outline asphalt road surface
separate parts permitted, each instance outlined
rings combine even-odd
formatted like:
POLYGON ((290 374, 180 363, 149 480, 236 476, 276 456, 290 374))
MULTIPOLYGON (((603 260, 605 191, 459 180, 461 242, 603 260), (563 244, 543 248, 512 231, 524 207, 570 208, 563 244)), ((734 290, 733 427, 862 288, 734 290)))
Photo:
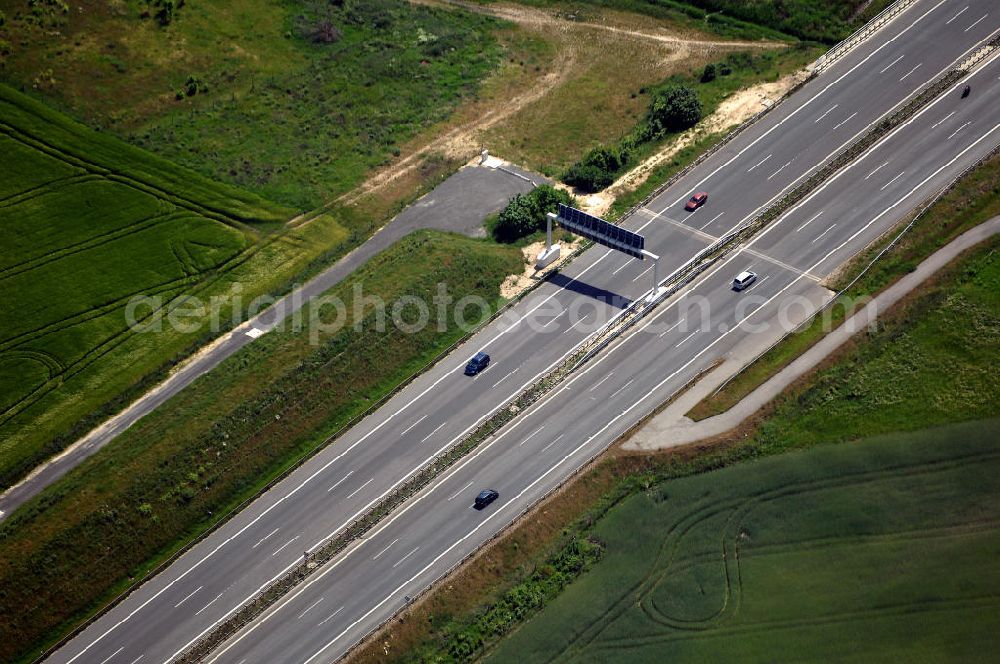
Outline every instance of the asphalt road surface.
MULTIPOLYGON (((767 231, 700 280, 691 291, 708 303, 707 325, 691 326, 681 303, 663 306, 629 335, 424 492, 362 542, 275 608, 274 619, 258 622, 220 653, 223 661, 331 661, 420 590, 599 451, 650 408, 747 335, 746 324, 771 320, 786 301, 817 303, 826 293, 815 282, 882 232, 913 205, 996 144, 998 133, 988 127, 997 98, 995 64, 972 78, 973 95, 964 101, 948 94, 767 231), (735 273, 749 266, 761 275, 753 288, 737 295, 727 287, 735 273), (501 499, 482 513, 469 509, 473 495, 486 485, 500 489, 501 499)), ((168 660, 241 605, 249 595, 299 561, 303 553, 342 528, 568 352, 603 319, 649 287, 649 266, 596 247, 442 362, 54 654, 50 660, 107 663, 168 660), (473 380, 460 374, 466 358, 481 348, 494 356, 492 367, 473 380)), ((819 166, 830 155, 998 26, 990 2, 920 1, 625 223, 647 235, 647 247, 664 258, 666 273, 819 166), (683 199, 699 188, 711 192, 708 204, 692 215, 682 212, 683 199)))

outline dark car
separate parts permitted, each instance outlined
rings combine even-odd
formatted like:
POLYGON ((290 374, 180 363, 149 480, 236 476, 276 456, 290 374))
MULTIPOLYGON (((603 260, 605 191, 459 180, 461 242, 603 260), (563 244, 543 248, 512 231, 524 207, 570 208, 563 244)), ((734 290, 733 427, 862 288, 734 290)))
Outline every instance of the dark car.
POLYGON ((499 497, 499 492, 494 489, 488 489, 480 492, 475 499, 474 503, 475 509, 483 509, 499 497))
POLYGON ((490 362, 490 356, 483 352, 479 352, 468 363, 464 371, 465 375, 473 376, 484 370, 490 362))
POLYGON ((699 192, 694 194, 685 205, 685 210, 690 211, 694 211, 707 201, 708 195, 706 192, 699 192))

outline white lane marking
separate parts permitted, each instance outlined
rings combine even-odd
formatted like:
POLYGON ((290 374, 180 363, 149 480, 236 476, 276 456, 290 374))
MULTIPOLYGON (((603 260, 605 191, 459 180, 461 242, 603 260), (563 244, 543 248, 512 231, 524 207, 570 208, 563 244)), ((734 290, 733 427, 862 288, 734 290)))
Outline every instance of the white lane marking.
POLYGON ((300 614, 299 613, 298 619, 300 619, 313 608, 321 602, 325 598, 321 597, 313 603, 300 614))
POLYGON ((638 280, 653 269, 653 266, 651 266, 636 276, 632 281, 633 283, 638 280))
POLYGON ((511 373, 507 374, 496 382, 491 388, 491 389, 496 387, 505 380, 510 377, 517 373, 520 367, 514 369, 511 373))
POLYGON ((661 338, 684 322, 683 318, 676 323, 672 326, 663 332, 659 335, 658 334, 658 338, 661 338))
POLYGON ((138 657, 130 662, 130 664, 135 664, 140 661, 144 657, 144 653, 138 657))
POLYGON ((420 418, 415 422, 401 432, 401 437, 403 436, 419 424, 429 416, 426 414, 420 418))
POLYGON ((835 228, 837 224, 834 223, 822 233, 813 240, 812 239, 812 243, 815 243, 821 239, 827 234, 835 228))
POLYGON ((522 445, 536 435, 542 431, 545 427, 545 425, 540 426, 540 427, 530 434, 519 443, 519 446, 522 445))
POLYGON ((560 434, 560 435, 545 446, 539 451, 543 452, 545 451, 565 436, 565 434, 560 434))
POLYGON ((552 317, 549 321, 541 327, 546 327, 551 324, 564 315, 568 312, 568 307, 556 315, 552 317))
POLYGON ((987 13, 964 30, 966 33, 973 29, 973 28, 985 19, 988 15, 988 13, 987 13))
POLYGON ((790 165, 791 161, 790 159, 788 162, 787 162, 777 170, 767 177, 768 182, 769 181, 777 175, 789 165, 790 165))
POLYGON ((586 321, 588 317, 583 317, 578 321, 571 326, 568 330, 572 330, 586 321))
POLYGON ((948 25, 969 9, 969 6, 966 6, 945 23, 945 25, 948 25))
POLYGON ((898 57, 890 63, 885 67, 879 71, 879 75, 884 73, 890 68, 901 60, 904 56, 905 55, 901 55, 898 57))
POLYGON ((712 223, 713 222, 721 217, 725 212, 723 211, 718 214, 707 222, 698 228, 698 230, 702 230, 712 223))
POLYGON ((342 606, 329 616, 318 624, 317 627, 321 626, 327 622, 332 619, 342 611, 345 608, 342 606))
POLYGON ((593 391, 595 390, 602 384, 613 376, 613 372, 609 372, 604 378, 591 388, 587 391, 593 391))
POLYGON ((452 500, 462 493, 467 489, 473 485, 475 480, 472 480, 466 485, 457 491, 448 498, 447 501, 451 501, 452 500))
POLYGON ((767 281, 771 275, 765 275, 758 280, 743 292, 749 292, 755 289, 762 284, 767 281))
POLYGON ((213 604, 220 598, 221 598, 224 593, 219 593, 216 597, 198 611, 197 611, 195 615, 199 615, 207 609, 213 604))
POLYGON ((690 334, 682 340, 677 344, 676 343, 675 348, 679 347, 689 340, 698 333, 695 331, 690 334))
POLYGON ((175 603, 174 608, 178 608, 179 607, 196 593, 201 590, 204 586, 199 586, 199 587, 186 596, 176 604, 175 603))
POLYGON ((904 80, 913 73, 921 66, 923 62, 919 63, 910 70, 899 79, 900 82, 904 80))
POLYGON ((800 231, 817 218, 825 212, 825 210, 822 210, 816 214, 800 226, 794 230, 796 232, 800 231))
POLYGON ((971 121, 968 121, 962 125, 957 129, 950 135, 946 138, 949 140, 959 133, 963 129, 970 124, 971 124, 971 121))
POLYGON ((441 428, 445 426, 446 422, 443 422, 429 434, 422 439, 421 439, 420 443, 424 442, 440 430, 441 428))
POLYGON ((767 156, 762 159, 756 164, 748 169, 746 172, 750 172, 758 167, 764 163, 770 158, 771 158, 772 154, 768 154, 767 156))
POLYGON ((116 651, 111 655, 102 661, 100 664, 105 664, 109 661, 124 649, 124 645, 116 651))
POLYGON ((250 548, 255 549, 261 544, 277 532, 281 528, 276 528, 263 537, 255 544, 250 548))
POLYGON ((783 124, 787 122, 834 86, 866 63, 882 50, 892 44, 947 1, 948 0, 940 0, 898 33, 880 45, 859 62, 828 84, 800 106, 779 121, 728 160, 709 173, 692 187, 688 191, 671 205, 675 205, 686 199, 692 192, 700 188, 717 173, 728 166, 750 149, 773 132, 781 128, 783 124))
POLYGON ((298 535, 293 538, 280 547, 272 553, 272 557, 276 555, 288 546, 301 537, 298 535))
POLYGON ((632 264, 632 261, 626 261, 624 264, 617 268, 612 272, 612 275, 616 275, 619 272, 627 267, 632 264))
POLYGON ((884 190, 905 174, 905 170, 893 178, 880 188, 880 192, 884 190))
POLYGON ((330 487, 327 491, 328 492, 332 491, 338 486, 348 479, 355 471, 351 470, 342 478, 330 487))
POLYGON ((374 478, 372 478, 352 492, 345 498, 349 499, 351 498, 362 490, 374 481, 374 478))
POLYGON ((955 114, 955 111, 953 111, 947 115, 943 118, 931 126, 931 130, 935 128, 947 120, 955 114))
POLYGON ((394 564, 392 566, 393 570, 401 564, 413 554, 421 548, 418 546, 408 553, 402 558, 394 564))
POLYGON ((374 556, 373 556, 372 560, 376 560, 382 555, 390 548, 400 540, 397 538, 388 545, 374 556))
POLYGON ((867 180, 878 171, 889 163, 889 160, 887 160, 884 162, 869 173, 863 180, 867 180))
POLYGON ((839 106, 839 104, 835 104, 831 107, 815 120, 814 119, 814 124, 819 122, 825 118, 825 117, 839 106))
POLYGON ((612 399, 620 393, 629 387, 634 381, 634 379, 630 379, 626 384, 622 386, 610 395, 608 399, 612 399))
POLYGON ((856 116, 858 112, 854 112, 849 116, 845 119, 835 125, 831 130, 832 131, 837 129, 844 124, 848 122, 856 116))

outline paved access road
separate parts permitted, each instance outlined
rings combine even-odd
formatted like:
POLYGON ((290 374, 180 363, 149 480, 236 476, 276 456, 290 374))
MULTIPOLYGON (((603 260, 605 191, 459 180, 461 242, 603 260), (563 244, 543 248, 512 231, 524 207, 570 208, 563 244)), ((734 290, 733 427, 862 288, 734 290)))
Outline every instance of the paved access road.
MULTIPOLYGON (((250 594, 300 560, 302 553, 337 531, 461 436, 534 377, 565 355, 602 319, 649 287, 649 266, 595 248, 478 335, 465 347, 423 376, 373 414, 53 655, 52 661, 121 662, 166 661, 243 603, 250 594), (460 375, 466 357, 482 348, 495 358, 490 370, 473 380, 460 375)), ((988 14, 990 2, 921 1, 823 74, 625 224, 646 234, 648 247, 663 257, 667 272, 821 164, 824 159, 996 28, 996 21, 965 25, 949 18, 968 5, 965 14, 988 14), (698 188, 712 193, 708 205, 686 216, 678 203, 698 188), (887 75, 909 56, 922 66, 887 75), (842 106, 852 112, 834 118, 842 106)), ((320 657, 330 660, 373 625, 399 607, 406 590, 375 597, 414 564, 428 567, 409 584, 418 589, 491 532, 606 444, 634 416, 673 384, 697 372, 697 362, 724 351, 739 335, 728 333, 699 350, 711 333, 694 330, 675 340, 678 328, 658 330, 652 349, 625 352, 632 363, 605 370, 623 351, 608 353, 542 407, 576 393, 575 407, 583 409, 570 430, 530 414, 515 425, 534 437, 503 446, 512 434, 505 435, 462 465, 484 463, 501 449, 511 460, 481 476, 476 471, 452 488, 442 503, 453 505, 481 482, 500 483, 503 498, 461 541, 450 538, 465 521, 430 526, 421 519, 423 538, 406 548, 402 537, 371 565, 373 570, 385 559, 392 572, 366 588, 353 587, 347 596, 333 589, 306 616, 338 601, 347 608, 311 633, 297 636, 300 649, 263 653, 277 637, 270 628, 240 642, 256 661, 294 661, 327 633, 340 636, 320 657), (651 359, 685 358, 676 369, 665 370, 651 359), (645 391, 653 368, 667 382, 645 391), (581 387, 602 371, 587 397, 581 387), (529 462, 514 454, 514 446, 531 453, 529 462), (558 465, 545 465, 546 454, 562 460, 558 465)), ((775 267, 773 276, 763 269, 757 287, 745 295, 801 292, 817 300, 823 293, 796 269, 818 277, 826 264, 803 263, 798 250, 770 257, 760 244, 736 256, 775 267)), ((391 524, 405 524, 426 511, 424 500, 414 503, 391 524)), ((827 251, 848 227, 846 223, 815 242, 827 251)), ((708 299, 719 307, 727 301, 729 289, 716 286, 708 299)), ((735 262, 709 277, 728 284, 735 262)), ((322 579, 344 582, 337 565, 322 579)), ((342 560, 360 560, 367 543, 342 560)), ((772 301, 751 314, 765 316, 772 301)), ((663 323, 666 312, 644 324, 663 323)), ((279 621, 290 630, 291 617, 279 621)), ((880 221, 865 232, 877 233, 880 221)))

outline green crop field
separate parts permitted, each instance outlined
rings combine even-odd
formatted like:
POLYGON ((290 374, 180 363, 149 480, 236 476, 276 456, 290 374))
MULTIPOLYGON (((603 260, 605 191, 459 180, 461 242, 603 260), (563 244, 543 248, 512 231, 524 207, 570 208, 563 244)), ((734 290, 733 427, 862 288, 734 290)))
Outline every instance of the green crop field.
POLYGON ((1000 600, 1000 443, 996 436, 1000 421, 991 420, 812 449, 657 485, 614 508, 595 528, 592 535, 607 545, 601 561, 486 659, 491 662, 517 662, 922 661, 994 661, 1000 600))
MULTIPOLYGON (((91 131, 10 88, 0 85, 0 224, 7 238, 0 249, 0 455, 0 486, 7 486, 47 456, 64 446, 93 412, 198 340, 207 331, 185 334, 168 330, 161 334, 134 332, 125 319, 129 299, 136 295, 161 296, 163 305, 136 311, 140 321, 171 308, 177 295, 195 295, 205 300, 229 292, 238 281, 244 295, 261 294, 279 286, 320 251, 343 242, 348 233, 328 216, 303 231, 285 231, 284 226, 292 211, 235 188, 213 182, 102 133, 91 131)), ((224 321, 230 306, 223 305, 224 321)))

